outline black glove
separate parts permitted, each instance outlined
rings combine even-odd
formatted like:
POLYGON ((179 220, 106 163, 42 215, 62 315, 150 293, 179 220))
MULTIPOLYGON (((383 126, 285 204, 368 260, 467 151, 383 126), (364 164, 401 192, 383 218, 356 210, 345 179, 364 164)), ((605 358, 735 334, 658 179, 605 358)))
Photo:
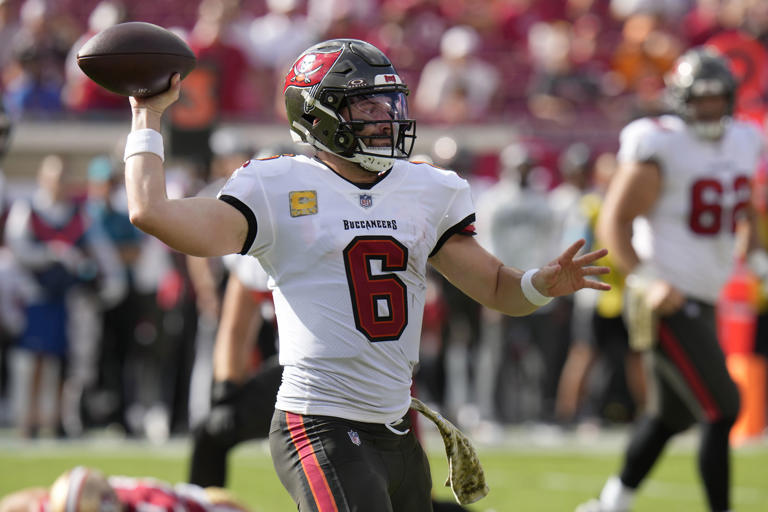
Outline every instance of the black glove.
POLYGON ((205 427, 209 435, 219 438, 224 441, 230 437, 236 435, 237 425, 237 402, 242 390, 242 386, 232 381, 227 380, 223 381, 214 381, 211 390, 211 408, 205 422, 205 427))

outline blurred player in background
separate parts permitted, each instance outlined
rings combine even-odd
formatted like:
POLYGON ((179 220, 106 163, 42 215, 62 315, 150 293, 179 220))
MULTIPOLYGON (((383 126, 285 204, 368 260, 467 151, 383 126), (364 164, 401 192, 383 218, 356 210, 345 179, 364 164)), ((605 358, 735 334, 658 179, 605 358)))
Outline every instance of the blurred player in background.
POLYGON ((578 241, 545 267, 524 272, 507 266, 481 248, 473 237, 474 208, 468 184, 452 172, 409 162, 416 122, 408 117, 405 86, 386 55, 367 42, 341 39, 320 43, 301 54, 286 77, 284 90, 291 134, 316 148, 316 157, 288 156, 249 162, 236 171, 216 198, 167 199, 165 188, 161 128, 162 114, 178 97, 180 79, 174 75, 170 91, 146 99, 132 98, 133 122, 125 151, 127 192, 132 222, 178 251, 207 257, 239 252, 257 257, 274 283, 273 293, 280 332, 280 362, 284 368, 270 432, 271 455, 279 477, 301 510, 328 509, 408 512, 432 510, 429 462, 412 429, 409 415, 412 372, 418 358, 428 262, 473 299, 511 315, 526 315, 557 297, 585 287, 608 289, 607 285, 586 278, 609 270, 590 265, 607 251, 575 256, 585 241, 578 241))
MULTIPOLYGON (((187 255, 186 262, 191 284, 194 290, 197 309, 197 324, 194 362, 190 378, 189 409, 189 425, 194 429, 209 411, 213 353, 214 345, 221 308, 222 297, 227 278, 227 270, 221 258, 201 258, 187 255)), ((220 128, 213 132, 209 144, 213 155, 206 185, 198 192, 196 196, 214 198, 231 174, 254 154, 254 148, 245 136, 231 129, 220 128)))
POLYGON ((627 273, 628 291, 642 294, 639 308, 629 318, 630 341, 635 345, 646 344, 653 374, 647 414, 637 425, 628 446, 621 472, 607 481, 598 499, 581 506, 578 511, 617 512, 631 510, 635 493, 660 456, 668 440, 698 421, 702 429, 698 463, 710 510, 720 512, 730 510, 729 433, 739 410, 739 393, 726 368, 724 355, 716 336, 714 306, 720 290, 731 271, 737 251, 742 257, 754 235, 751 224, 750 181, 763 151, 762 135, 750 124, 731 119, 736 83, 724 59, 698 47, 683 54, 666 80, 676 115, 632 121, 621 133, 620 168, 609 188, 597 229, 621 270, 627 273))
MULTIPOLYGON (((241 442, 251 439, 267 438, 276 395, 281 382, 282 370, 274 356, 262 362, 254 372, 254 344, 264 323, 262 308, 264 301, 271 301, 271 294, 266 286, 267 276, 257 259, 236 255, 231 255, 224 258, 230 272, 223 299, 213 355, 213 383, 211 393, 211 410, 194 430, 189 480, 192 484, 225 487, 227 478, 227 459, 230 449, 241 442)), ((272 331, 273 356, 275 351, 274 331, 272 331)))
POLYGON ((82 466, 78 466, 59 476, 50 487, 27 488, 8 495, 0 501, 0 512, 130 512, 151 510, 155 512, 248 512, 250 509, 240 502, 227 490, 219 488, 203 488, 195 485, 183 483, 174 485, 151 478, 139 478, 123 476, 106 476, 96 469, 82 466))
POLYGON ((38 173, 37 188, 32 199, 20 198, 13 202, 6 227, 5 241, 19 263, 33 278, 34 291, 26 306, 27 323, 19 339, 19 347, 32 357, 32 369, 28 377, 29 394, 22 420, 22 435, 34 438, 47 421, 40 414, 44 368, 55 362, 59 369, 59 386, 52 425, 59 435, 78 433, 81 429, 78 398, 84 387, 95 379, 95 357, 97 353, 98 307, 115 305, 125 292, 125 279, 119 257, 113 245, 100 226, 90 223, 84 208, 74 195, 71 163, 59 155, 48 155, 42 160, 38 173), (62 396, 66 382, 73 398, 71 407, 62 409, 62 396), (77 322, 68 321, 75 313, 79 317, 77 322))

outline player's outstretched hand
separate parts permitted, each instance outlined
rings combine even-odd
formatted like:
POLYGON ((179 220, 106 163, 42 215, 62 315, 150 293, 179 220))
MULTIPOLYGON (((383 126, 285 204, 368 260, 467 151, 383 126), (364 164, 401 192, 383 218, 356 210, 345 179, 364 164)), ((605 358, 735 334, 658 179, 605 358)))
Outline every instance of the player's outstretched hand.
POLYGON ((535 287, 545 295, 554 297, 567 295, 583 288, 589 288, 606 291, 610 289, 610 285, 600 281, 586 278, 590 276, 604 275, 611 271, 608 267, 591 265, 597 260, 607 255, 607 249, 602 249, 577 256, 578 251, 586 244, 585 239, 580 239, 563 252, 559 257, 540 269, 533 277, 532 281, 535 287))
POLYGON ((138 109, 145 108, 151 111, 161 114, 179 98, 181 79, 181 75, 177 73, 172 76, 169 88, 164 92, 144 98, 130 97, 130 104, 133 109, 138 109))

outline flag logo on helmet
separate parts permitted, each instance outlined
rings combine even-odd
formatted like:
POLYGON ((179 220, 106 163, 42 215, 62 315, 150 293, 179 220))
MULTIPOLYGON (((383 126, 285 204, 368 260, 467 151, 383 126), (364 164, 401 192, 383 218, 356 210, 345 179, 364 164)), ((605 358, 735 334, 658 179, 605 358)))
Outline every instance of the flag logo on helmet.
POLYGON ((290 86, 309 87, 319 83, 336 61, 343 51, 339 50, 334 52, 326 53, 308 53, 303 55, 294 63, 285 79, 284 92, 290 86))

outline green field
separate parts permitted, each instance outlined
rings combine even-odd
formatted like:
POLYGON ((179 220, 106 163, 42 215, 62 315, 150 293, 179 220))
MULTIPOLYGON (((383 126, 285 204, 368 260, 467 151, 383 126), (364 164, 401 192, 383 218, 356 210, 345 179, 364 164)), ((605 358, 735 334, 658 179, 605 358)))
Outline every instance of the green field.
MULTIPOLYGON (((617 470, 625 435, 624 431, 598 435, 590 440, 563 438, 547 442, 529 434, 508 434, 509 440, 498 446, 478 446, 491 490, 489 496, 469 508, 476 512, 505 511, 566 512, 598 492, 606 476, 617 470)), ((177 439, 158 447, 145 442, 108 439, 62 442, 49 441, 25 442, 6 437, 0 440, 0 496, 23 487, 49 483, 65 469, 77 464, 94 466, 109 474, 136 476, 152 476, 171 482, 184 481, 190 444, 185 439, 177 439)), ((696 473, 695 434, 673 443, 644 486, 637 502, 635 512, 684 511, 706 511, 696 473)), ((260 441, 236 448, 230 463, 230 483, 233 490, 257 512, 291 511, 295 509, 273 472, 266 445, 260 441)), ((733 509, 741 512, 763 512, 768 510, 768 442, 737 448, 733 455, 733 509)), ((437 495, 448 498, 451 492, 441 486, 448 471, 439 439, 428 437, 427 446, 430 454, 437 495)))

